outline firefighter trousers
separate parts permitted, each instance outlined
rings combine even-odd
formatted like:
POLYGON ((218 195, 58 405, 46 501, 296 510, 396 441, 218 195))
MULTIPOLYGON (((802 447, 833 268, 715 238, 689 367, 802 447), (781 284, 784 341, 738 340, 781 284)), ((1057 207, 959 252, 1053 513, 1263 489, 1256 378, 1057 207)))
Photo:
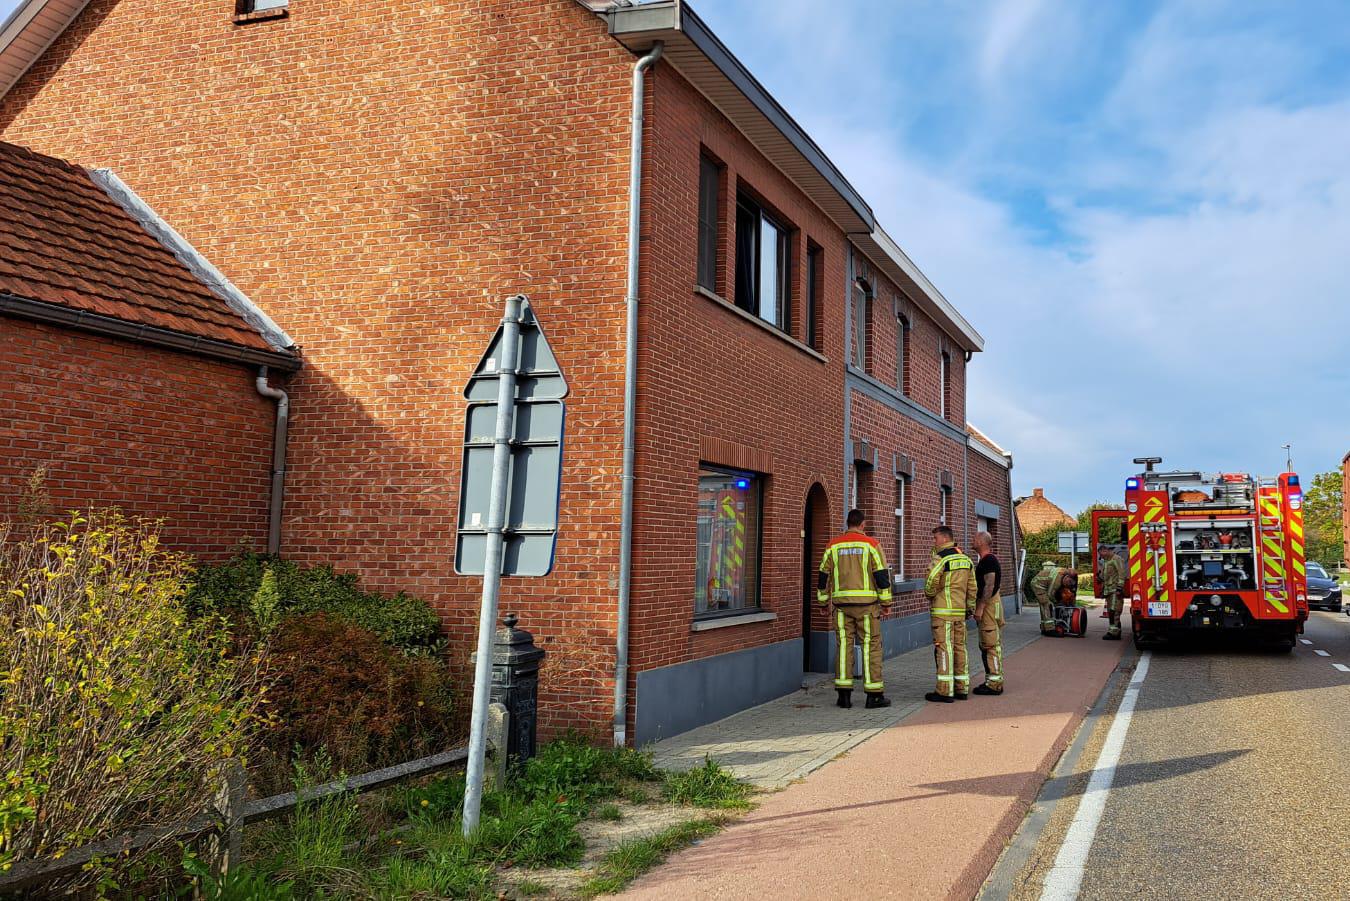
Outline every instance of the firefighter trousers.
POLYGON ((1123 600, 1122 593, 1117 591, 1109 593, 1106 599, 1106 608, 1109 614, 1109 623, 1108 634, 1115 635, 1121 634, 1121 624, 1120 620, 1123 607, 1123 600))
POLYGON ((985 672, 985 682, 990 689, 1001 691, 1004 683, 1002 667, 1003 655, 1001 643, 1001 601, 996 599, 987 603, 982 615, 978 620, 979 641, 985 672))
POLYGON ((864 689, 870 693, 878 693, 884 690, 882 670, 883 660, 883 651, 880 621, 881 603, 835 605, 836 636, 838 643, 838 668, 834 684, 837 688, 852 689, 854 685, 854 649, 855 643, 861 646, 864 689))
POLYGON ((1051 634, 1055 633, 1055 625, 1056 623, 1053 602, 1048 598, 1037 598, 1040 611, 1041 625, 1041 630, 1042 634, 1051 634))
POLYGON ((933 614, 931 620, 933 634, 937 675, 937 693, 950 698, 954 693, 966 695, 969 691, 969 672, 967 654, 967 629, 965 617, 933 614))

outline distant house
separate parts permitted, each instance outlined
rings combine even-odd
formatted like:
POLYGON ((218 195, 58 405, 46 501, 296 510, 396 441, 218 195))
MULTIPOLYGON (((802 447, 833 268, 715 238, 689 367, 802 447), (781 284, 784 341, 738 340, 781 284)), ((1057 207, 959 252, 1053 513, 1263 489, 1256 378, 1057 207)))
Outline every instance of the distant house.
POLYGON ((1037 532, 1054 525, 1062 525, 1067 528, 1074 526, 1077 521, 1045 496, 1043 488, 1034 488, 1031 496, 1017 499, 1015 503, 1015 515, 1022 535, 1037 532))

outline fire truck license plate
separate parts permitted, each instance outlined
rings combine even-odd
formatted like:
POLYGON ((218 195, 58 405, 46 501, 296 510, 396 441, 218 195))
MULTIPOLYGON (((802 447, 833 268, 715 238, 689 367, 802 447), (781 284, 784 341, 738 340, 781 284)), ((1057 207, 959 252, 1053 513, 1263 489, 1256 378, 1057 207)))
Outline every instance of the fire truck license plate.
POLYGON ((1148 605, 1148 614, 1151 616, 1157 616, 1168 617, 1172 616, 1172 606, 1170 602, 1150 602, 1148 605))

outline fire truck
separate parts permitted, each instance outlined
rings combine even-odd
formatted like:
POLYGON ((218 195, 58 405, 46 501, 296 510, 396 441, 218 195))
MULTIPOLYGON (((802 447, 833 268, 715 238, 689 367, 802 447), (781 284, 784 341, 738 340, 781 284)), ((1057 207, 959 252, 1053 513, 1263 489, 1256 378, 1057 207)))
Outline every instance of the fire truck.
POLYGON ((1245 634, 1292 650, 1308 616, 1302 501, 1299 477, 1290 471, 1273 478, 1259 478, 1243 473, 1205 474, 1187 471, 1155 471, 1162 458, 1135 458, 1146 470, 1125 480, 1124 509, 1093 511, 1091 538, 1097 575, 1101 571, 1101 545, 1113 544, 1123 556, 1126 573, 1125 604, 1130 608, 1136 646, 1202 634, 1245 634))

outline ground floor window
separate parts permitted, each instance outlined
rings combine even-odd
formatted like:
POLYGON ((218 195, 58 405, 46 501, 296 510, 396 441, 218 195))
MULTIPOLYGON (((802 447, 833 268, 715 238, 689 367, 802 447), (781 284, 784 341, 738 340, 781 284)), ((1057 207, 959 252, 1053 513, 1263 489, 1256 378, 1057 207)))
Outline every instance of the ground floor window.
POLYGON ((896 499, 894 512, 895 520, 895 557, 892 568, 898 582, 903 579, 905 568, 905 517, 906 481, 902 478, 896 478, 896 499))
POLYGON ((944 525, 950 525, 949 519, 950 497, 951 492, 944 488, 940 488, 940 506, 939 511, 940 515, 939 522, 944 525))
POLYGON ((760 525, 762 506, 762 480, 758 475, 704 466, 699 473, 697 556, 695 598, 695 615, 714 615, 759 607, 760 525))

